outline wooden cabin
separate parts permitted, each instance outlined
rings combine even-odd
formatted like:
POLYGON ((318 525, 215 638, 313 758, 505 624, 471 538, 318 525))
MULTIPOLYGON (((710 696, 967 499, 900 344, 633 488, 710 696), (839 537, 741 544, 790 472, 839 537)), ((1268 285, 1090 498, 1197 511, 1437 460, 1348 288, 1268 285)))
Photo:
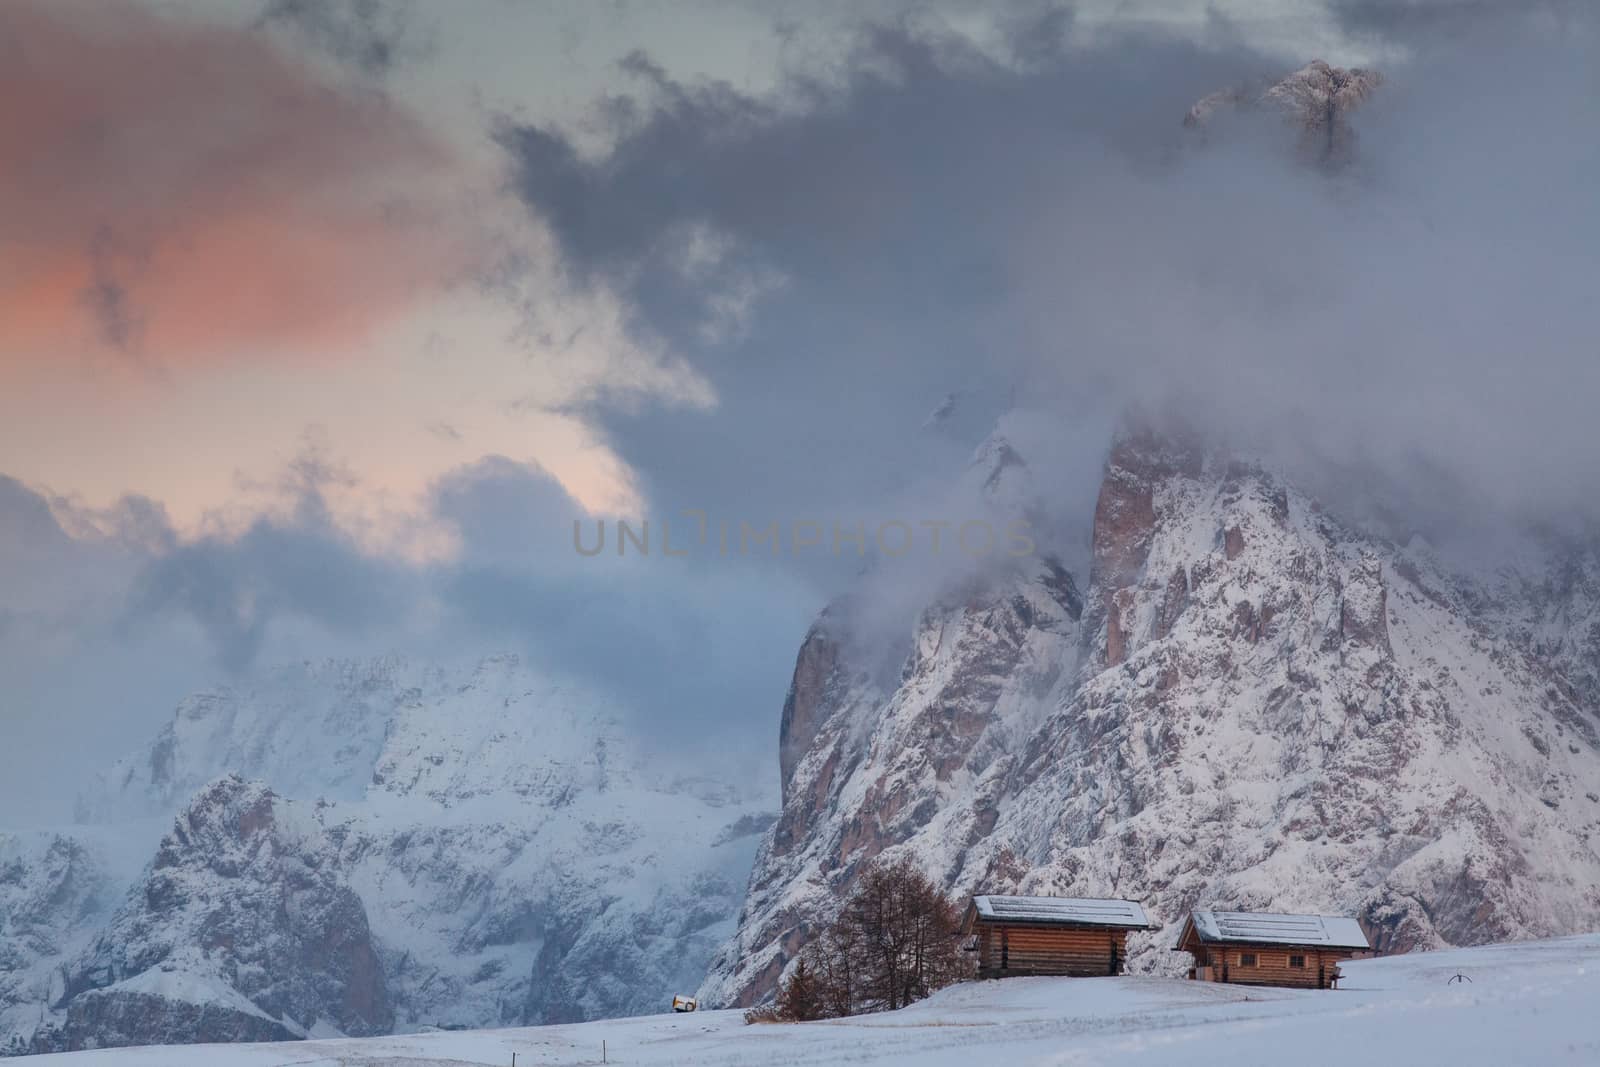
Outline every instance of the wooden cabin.
POLYGON ((1195 911, 1184 921, 1174 950, 1191 952, 1195 963, 1188 976, 1193 979, 1241 984, 1331 988, 1339 977, 1338 962, 1371 953, 1370 944, 1358 921, 1348 917, 1209 911, 1195 911))
POLYGON ((982 978, 1035 975, 1100 976, 1120 974, 1125 960, 1127 931, 1148 929, 1150 924, 1140 904, 1127 900, 1018 896, 980 895, 971 899, 963 920, 962 934, 969 939, 969 948, 978 953, 977 975, 982 978))

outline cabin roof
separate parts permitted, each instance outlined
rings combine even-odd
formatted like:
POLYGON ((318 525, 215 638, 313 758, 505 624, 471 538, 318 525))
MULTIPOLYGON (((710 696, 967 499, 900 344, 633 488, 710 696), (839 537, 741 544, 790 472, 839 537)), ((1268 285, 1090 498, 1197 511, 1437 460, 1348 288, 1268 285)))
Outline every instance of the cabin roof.
POLYGON ((1371 947, 1357 920, 1349 917, 1198 910, 1191 913, 1190 923, 1201 942, 1243 942, 1334 947, 1365 950, 1371 947))
POLYGON ((1087 925, 1134 929, 1148 928, 1150 923, 1141 905, 1128 900, 1034 896, 977 895, 973 898, 972 906, 977 918, 987 921, 1038 924, 1087 925))

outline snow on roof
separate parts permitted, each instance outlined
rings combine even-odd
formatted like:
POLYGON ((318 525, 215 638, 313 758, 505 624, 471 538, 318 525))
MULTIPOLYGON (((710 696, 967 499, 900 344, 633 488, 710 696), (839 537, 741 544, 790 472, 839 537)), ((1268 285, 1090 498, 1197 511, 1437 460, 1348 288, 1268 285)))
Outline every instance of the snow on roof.
POLYGON ((1200 910, 1192 913, 1192 921, 1202 941, 1234 941, 1306 945, 1324 945, 1341 948, 1368 949, 1370 945, 1358 922, 1348 917, 1240 912, 1223 912, 1200 910))
POLYGON ((972 899, 979 917, 988 920, 1040 923, 1082 924, 1137 928, 1147 928, 1150 924, 1141 904, 1128 900, 1031 896, 978 895, 972 899))

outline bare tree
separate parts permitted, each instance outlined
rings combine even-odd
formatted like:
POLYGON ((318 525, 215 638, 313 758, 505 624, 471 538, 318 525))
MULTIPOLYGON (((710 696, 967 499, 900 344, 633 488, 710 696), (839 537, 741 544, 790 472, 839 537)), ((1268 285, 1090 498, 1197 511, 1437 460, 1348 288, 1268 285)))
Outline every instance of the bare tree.
POLYGON ((959 912, 940 890, 907 860, 870 870, 860 881, 839 920, 856 928, 864 947, 862 997, 866 1011, 900 1008, 957 979, 964 961, 958 946, 959 912))
POLYGON ((829 1017, 840 1017, 856 1014, 860 1010, 864 946, 858 928, 836 920, 823 934, 812 949, 820 986, 820 996, 829 1017))
POLYGON ((959 911, 934 883, 906 860, 871 868, 862 878, 834 921, 806 946, 770 1007, 747 1013, 750 1021, 796 1021, 808 1018, 835 1017, 903 1007, 967 975, 969 964, 959 945, 959 911))

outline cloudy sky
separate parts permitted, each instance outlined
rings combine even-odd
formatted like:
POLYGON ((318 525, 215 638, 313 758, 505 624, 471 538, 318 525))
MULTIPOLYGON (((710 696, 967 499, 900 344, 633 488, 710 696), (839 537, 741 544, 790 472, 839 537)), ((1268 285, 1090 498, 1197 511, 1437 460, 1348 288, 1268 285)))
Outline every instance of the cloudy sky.
POLYGON ((1313 466, 1330 490, 1406 499, 1431 535, 1470 520, 1587 521, 1600 490, 1591 414, 1599 397, 1600 48, 1587 4, 1285 0, 840 4, 318 0, 12 0, 0 6, 0 793, 9 822, 59 818, 80 778, 149 736, 184 693, 299 657, 399 652, 457 658, 509 648, 624 698, 645 733, 687 718, 739 774, 771 776, 773 734, 795 648, 815 612, 873 561, 832 554, 629 559, 574 553, 571 524, 603 518, 846 522, 936 518, 971 451, 1003 418, 1060 508, 1068 557, 1112 426, 1130 405, 1182 416, 1313 466), (1315 57, 1382 68, 1386 86, 1360 116, 1358 157, 1335 175, 1307 167, 1282 123, 1240 118, 1196 138, 1179 120, 1206 92, 1280 75, 1315 57))

